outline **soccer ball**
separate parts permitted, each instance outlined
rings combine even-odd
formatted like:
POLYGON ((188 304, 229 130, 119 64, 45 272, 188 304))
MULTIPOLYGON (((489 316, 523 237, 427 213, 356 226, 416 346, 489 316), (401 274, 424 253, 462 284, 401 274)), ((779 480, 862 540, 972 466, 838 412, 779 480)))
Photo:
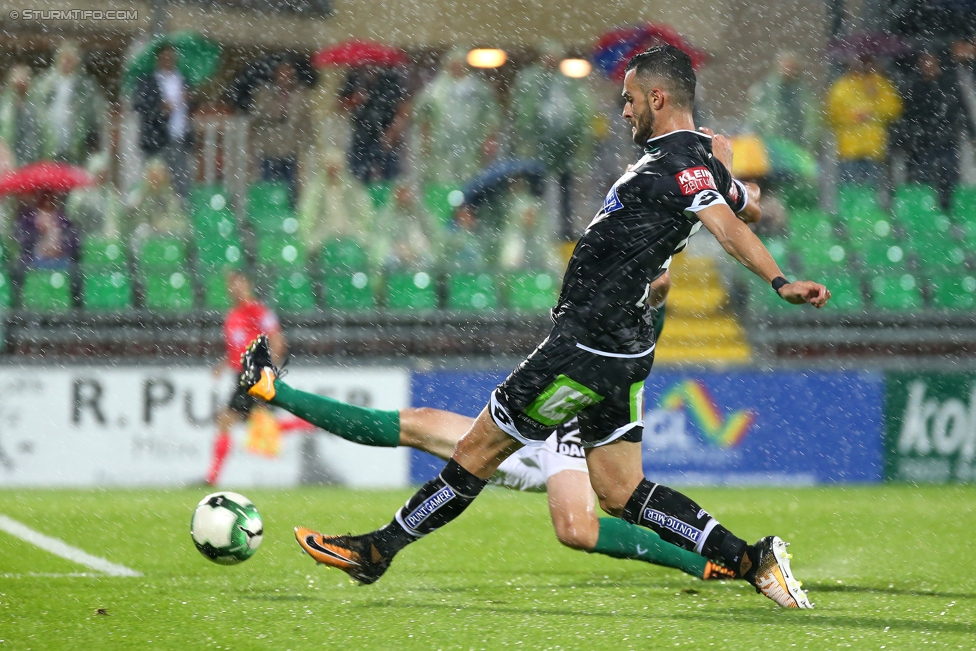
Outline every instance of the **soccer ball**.
POLYGON ((253 503, 242 495, 232 492, 218 492, 206 496, 197 506, 192 517, 190 531, 196 548, 208 559, 219 564, 230 565, 240 563, 251 557, 261 544, 263 533, 263 525, 261 517, 253 503))

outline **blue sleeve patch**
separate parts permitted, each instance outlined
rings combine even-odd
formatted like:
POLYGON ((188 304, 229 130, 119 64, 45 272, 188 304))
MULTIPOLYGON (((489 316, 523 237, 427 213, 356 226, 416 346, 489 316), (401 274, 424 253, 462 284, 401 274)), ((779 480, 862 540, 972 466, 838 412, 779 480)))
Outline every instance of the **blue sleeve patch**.
POLYGON ((616 184, 607 194, 603 208, 604 212, 608 214, 616 210, 622 209, 624 206, 617 194, 616 184))

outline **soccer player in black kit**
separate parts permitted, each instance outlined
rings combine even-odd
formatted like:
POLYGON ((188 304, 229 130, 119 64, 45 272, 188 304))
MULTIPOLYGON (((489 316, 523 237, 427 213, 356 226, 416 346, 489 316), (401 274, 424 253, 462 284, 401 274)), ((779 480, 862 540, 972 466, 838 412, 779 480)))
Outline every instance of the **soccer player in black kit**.
POLYGON ((577 416, 593 488, 605 512, 657 532, 663 539, 724 565, 782 607, 809 608, 813 606, 792 574, 784 541, 771 535, 752 545, 737 537, 688 497, 645 478, 642 471, 643 387, 655 352, 651 309, 647 302, 651 283, 703 224, 728 253, 763 279, 787 302, 822 307, 831 296, 825 286, 809 281, 788 282, 766 249, 735 213, 752 209, 745 189, 712 154, 711 136, 695 131, 692 116, 696 79, 689 57, 679 49, 664 44, 637 55, 629 62, 624 83, 624 118, 632 124, 634 141, 644 147, 644 155, 612 186, 603 207, 583 233, 571 259, 552 318, 553 330, 532 354, 493 392, 491 399, 457 447, 440 475, 423 486, 383 528, 361 536, 326 536, 304 528, 295 529, 300 546, 318 562, 341 569, 363 584, 378 581, 400 549, 455 519, 476 498, 502 460, 524 445, 541 443, 559 425, 577 416))

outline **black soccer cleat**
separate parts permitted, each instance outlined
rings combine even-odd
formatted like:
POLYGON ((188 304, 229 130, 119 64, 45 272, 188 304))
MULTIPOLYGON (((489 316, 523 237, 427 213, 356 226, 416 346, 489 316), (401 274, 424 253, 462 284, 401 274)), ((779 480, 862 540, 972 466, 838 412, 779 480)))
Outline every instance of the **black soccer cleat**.
POLYGON ((368 585, 377 581, 389 567, 392 559, 384 558, 379 552, 368 536, 339 536, 329 537, 303 527, 295 527, 295 535, 298 543, 305 552, 320 564, 331 566, 346 572, 350 577, 361 584, 368 585))
POLYGON ((241 364, 242 370, 239 377, 240 385, 247 390, 248 394, 267 402, 272 400, 276 394, 274 383, 275 379, 281 376, 279 369, 274 365, 267 336, 262 333, 250 343, 241 356, 241 364))
POLYGON ((784 608, 810 609, 814 607, 801 587, 801 583, 794 578, 790 565, 791 554, 786 553, 787 544, 777 536, 769 536, 758 541, 748 552, 752 565, 743 577, 756 588, 757 593, 763 594, 784 608))

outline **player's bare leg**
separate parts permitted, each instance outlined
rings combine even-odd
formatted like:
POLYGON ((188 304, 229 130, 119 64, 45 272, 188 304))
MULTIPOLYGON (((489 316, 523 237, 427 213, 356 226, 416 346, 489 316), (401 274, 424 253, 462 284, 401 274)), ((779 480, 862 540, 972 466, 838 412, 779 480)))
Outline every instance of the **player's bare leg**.
POLYGON ((587 462, 592 485, 604 510, 631 523, 653 529, 666 541, 717 561, 734 570, 763 594, 781 606, 791 608, 813 608, 798 582, 793 578, 785 543, 776 536, 765 537, 751 547, 733 534, 694 502, 683 494, 643 478, 640 443, 617 441, 587 451, 587 462))
POLYGON ((556 535, 562 544, 575 549, 590 551, 596 546, 599 535, 600 523, 595 511, 593 494, 587 473, 573 470, 567 470, 558 473, 549 478, 546 483, 550 515, 556 535))
POLYGON ((446 460, 451 457, 457 444, 474 423, 474 419, 451 412, 429 408, 406 408, 399 411, 400 430, 399 435, 400 445, 410 447, 427 452, 446 460))

